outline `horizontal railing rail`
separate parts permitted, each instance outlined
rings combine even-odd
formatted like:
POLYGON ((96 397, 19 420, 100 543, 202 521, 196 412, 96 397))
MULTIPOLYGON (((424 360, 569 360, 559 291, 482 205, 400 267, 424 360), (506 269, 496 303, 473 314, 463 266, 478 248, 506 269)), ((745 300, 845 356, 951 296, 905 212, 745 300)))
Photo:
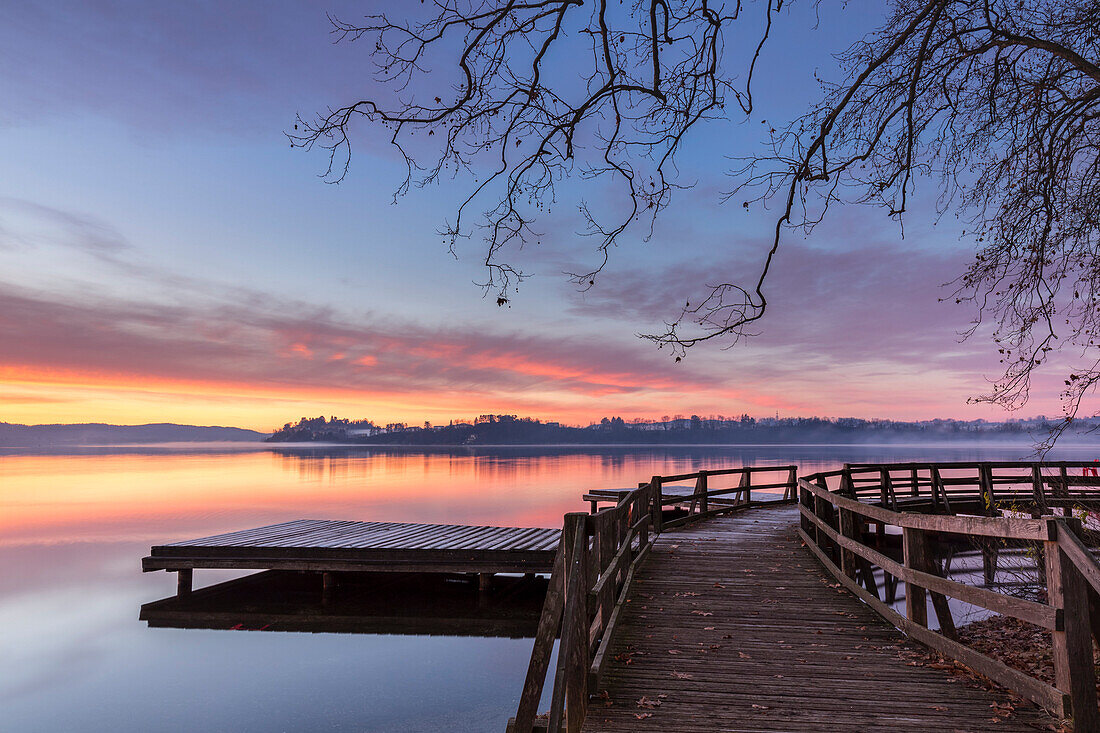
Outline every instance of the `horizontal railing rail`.
MULTIPOLYGON (((907 635, 1025 696, 1059 716, 1072 715, 1078 730, 1100 730, 1093 661, 1092 608, 1100 608, 1100 566, 1081 539, 1081 520, 1068 515, 1067 478, 1090 479, 1081 486, 1100 486, 1096 476, 1068 476, 1068 470, 1094 467, 1092 463, 959 463, 945 464, 852 464, 841 470, 820 473, 799 479, 800 536, 828 570, 846 587, 907 635), (979 546, 1031 543, 1042 550, 1036 556, 1045 578, 1046 598, 1043 602, 1019 598, 945 577, 938 572, 931 548, 936 538, 966 536, 979 546), (958 642, 948 597, 1038 626, 1050 632, 1056 684, 1051 685, 958 642), (887 588, 905 582, 905 615, 896 612, 878 590, 874 568, 881 570, 887 588), (884 540, 888 527, 901 529, 901 558, 891 555, 884 540), (1011 483, 1030 483, 1031 493, 998 491, 996 486, 1011 483), (907 506, 897 491, 907 487, 920 500, 907 506), (940 630, 929 627, 929 600, 940 630), (1054 500, 1059 500, 1062 514, 1053 514, 1054 500), (1049 487, 1057 487, 1055 496, 1046 496, 1049 487)), ((1097 492, 1085 492, 1084 500, 1097 499, 1097 492)))
POLYGON ((950 514, 960 513, 997 514, 1001 505, 1022 504, 1032 516, 1040 516, 1053 507, 1061 508, 1092 502, 1100 506, 1100 462, 960 462, 938 463, 918 462, 887 464, 848 464, 841 470, 819 473, 807 478, 814 480, 840 480, 839 493, 897 510, 909 510, 950 514))
POLYGON ((566 513, 561 539, 552 571, 516 716, 508 725, 512 733, 530 733, 534 730, 578 732, 586 716, 590 692, 596 690, 608 659, 610 646, 636 571, 645 560, 658 534, 668 529, 723 513, 736 512, 764 504, 796 501, 797 488, 797 465, 708 470, 669 476, 654 476, 636 489, 622 494, 612 506, 586 513, 566 513), (560 637, 548 718, 536 727, 537 711, 549 670, 555 639, 560 637), (691 494, 663 495, 662 486, 691 479, 697 482, 691 494), (754 501, 751 492, 783 489, 782 499, 771 502, 754 501), (781 475, 783 480, 754 481, 753 477, 770 472, 781 475), (715 479, 736 477, 737 485, 723 488, 715 479), (666 520, 666 506, 679 514, 666 520))

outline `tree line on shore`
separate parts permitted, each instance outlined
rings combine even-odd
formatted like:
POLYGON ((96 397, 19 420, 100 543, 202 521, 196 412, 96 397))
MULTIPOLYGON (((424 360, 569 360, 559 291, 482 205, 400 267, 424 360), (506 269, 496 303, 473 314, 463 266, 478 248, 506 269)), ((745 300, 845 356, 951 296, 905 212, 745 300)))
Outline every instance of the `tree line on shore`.
MULTIPOLYGON (((468 421, 451 421, 446 425, 395 423, 380 425, 370 420, 319 416, 286 424, 269 438, 269 442, 319 442, 368 444, 439 445, 548 444, 726 444, 832 442, 837 443, 918 440, 977 439, 1025 441, 1050 432, 1057 422, 1043 417, 1004 421, 938 419, 919 421, 899 421, 880 419, 805 417, 755 418, 748 416, 663 416, 661 420, 624 419, 620 417, 606 417, 589 425, 569 425, 513 415, 484 414, 468 421)), ((1100 419, 1078 421, 1074 435, 1090 437, 1089 433, 1100 426, 1100 419)))

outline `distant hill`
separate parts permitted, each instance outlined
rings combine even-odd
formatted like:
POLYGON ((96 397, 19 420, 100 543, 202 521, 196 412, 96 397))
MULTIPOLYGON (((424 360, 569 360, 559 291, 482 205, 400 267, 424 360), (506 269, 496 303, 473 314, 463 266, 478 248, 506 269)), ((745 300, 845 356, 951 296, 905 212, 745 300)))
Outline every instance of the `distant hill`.
POLYGON ((264 433, 233 427, 180 425, 169 423, 134 425, 113 425, 98 423, 76 424, 28 425, 0 423, 0 447, 35 447, 87 445, 148 444, 176 442, 261 441, 269 436, 264 433))

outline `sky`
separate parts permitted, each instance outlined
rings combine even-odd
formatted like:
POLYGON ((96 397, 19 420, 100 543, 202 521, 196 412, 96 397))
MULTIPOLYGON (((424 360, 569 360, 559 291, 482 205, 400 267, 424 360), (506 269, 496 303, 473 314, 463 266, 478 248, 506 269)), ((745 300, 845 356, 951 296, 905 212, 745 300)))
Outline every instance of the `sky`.
POLYGON ((58 2, 5 4, 0 10, 0 422, 216 423, 265 430, 314 414, 434 424, 486 413, 514 413, 579 424, 609 416, 660 418, 666 415, 812 415, 922 419, 941 417, 1000 419, 1058 412, 1058 375, 1039 382, 1022 414, 966 403, 997 375, 997 356, 988 339, 959 340, 973 313, 939 298, 968 261, 972 246, 948 225, 917 214, 905 222, 905 236, 880 210, 841 208, 809 237, 787 236, 768 285, 772 309, 752 339, 697 347, 680 363, 636 336, 659 328, 717 272, 749 281, 759 268, 775 213, 721 203, 732 155, 758 149, 763 120, 789 118, 816 95, 814 73, 831 73, 830 56, 878 24, 879 3, 849 2, 843 12, 796 5, 777 26, 762 59, 756 113, 709 123, 688 141, 678 169, 692 191, 678 193, 647 242, 632 232, 617 249, 595 288, 579 293, 562 273, 594 261, 593 240, 579 236, 568 185, 538 244, 517 254, 532 276, 504 309, 482 294, 478 241, 462 242, 452 258, 438 233, 468 189, 449 179, 393 200, 403 168, 375 131, 358 129, 353 167, 339 186, 322 181, 324 155, 291 148, 284 134, 294 119, 377 92, 366 47, 332 44, 327 13, 354 19, 385 3, 236 3, 58 2))

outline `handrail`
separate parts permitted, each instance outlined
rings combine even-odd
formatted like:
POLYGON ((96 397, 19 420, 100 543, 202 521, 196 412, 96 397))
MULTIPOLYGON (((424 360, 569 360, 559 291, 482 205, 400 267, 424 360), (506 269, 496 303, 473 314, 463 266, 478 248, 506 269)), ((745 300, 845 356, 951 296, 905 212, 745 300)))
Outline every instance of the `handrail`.
POLYGON ((1032 516, 1039 516, 1052 507, 1069 507, 1080 501, 1100 501, 1100 475, 1069 475, 1072 469, 1097 469, 1096 462, 1003 462, 912 462, 892 464, 847 464, 840 470, 817 473, 804 478, 814 483, 828 485, 830 479, 841 479, 840 494, 885 507, 938 513, 997 514, 997 503, 1026 504, 1032 516))
POLYGON ((797 490, 797 465, 712 470, 669 476, 656 476, 619 498, 615 505, 589 513, 567 513, 515 718, 508 723, 510 733, 532 733, 548 670, 556 635, 561 630, 547 730, 554 732, 578 733, 587 711, 589 691, 597 689, 620 615, 637 569, 644 562, 657 536, 666 529, 724 513, 740 511, 766 502, 752 501, 751 490, 785 489, 782 502, 794 502, 797 490), (670 481, 696 480, 695 490, 691 495, 662 496, 662 486, 670 481), (752 475, 772 471, 786 474, 786 481, 753 485, 752 475), (741 476, 737 487, 711 488, 712 477, 741 476), (686 505, 686 514, 667 521, 664 516, 665 506, 682 508, 686 505), (720 498, 722 503, 712 507, 711 498, 720 498))
MULTIPOLYGON (((1072 714, 1078 730, 1100 730, 1100 711, 1097 707, 1089 606, 1091 592, 1100 601, 1100 565, 1080 540, 1081 520, 1052 514, 1051 506, 1070 506, 1069 486, 1100 486, 1094 477, 1068 476, 1067 468, 1095 466, 1091 463, 960 463, 850 464, 843 469, 799 478, 800 537, 841 583, 907 635, 964 663, 997 682, 1024 695, 1061 717, 1072 714), (1046 576, 1047 598, 1045 603, 1023 600, 940 576, 929 548, 932 538, 940 534, 976 537, 989 548, 989 541, 1042 543, 1041 565, 1046 576), (957 642, 947 596, 1051 630, 1056 682, 1050 685, 957 642), (905 581, 906 614, 901 615, 880 598, 873 571, 876 566, 884 572, 887 584, 905 581), (888 556, 884 540, 886 526, 901 527, 902 559, 888 556), (1005 504, 1018 511, 1022 499, 1033 517, 1001 516, 1000 507, 1005 504), (997 491, 997 486, 1011 483, 1030 484, 1031 493, 997 491), (929 629, 927 604, 929 595, 940 626, 939 632, 929 629), (994 471, 1026 469, 1026 475, 994 476, 994 471), (977 475, 945 476, 943 472, 974 471, 977 475), (973 508, 985 516, 952 514, 973 508), (921 512, 899 511, 898 506, 926 510, 921 512), (839 485, 830 488, 829 479, 840 478, 839 485), (1042 473, 1057 468, 1057 477, 1042 473), (894 480, 896 471, 910 474, 894 480)), ((1088 492, 1088 500, 1100 500, 1098 492, 1088 492)))

